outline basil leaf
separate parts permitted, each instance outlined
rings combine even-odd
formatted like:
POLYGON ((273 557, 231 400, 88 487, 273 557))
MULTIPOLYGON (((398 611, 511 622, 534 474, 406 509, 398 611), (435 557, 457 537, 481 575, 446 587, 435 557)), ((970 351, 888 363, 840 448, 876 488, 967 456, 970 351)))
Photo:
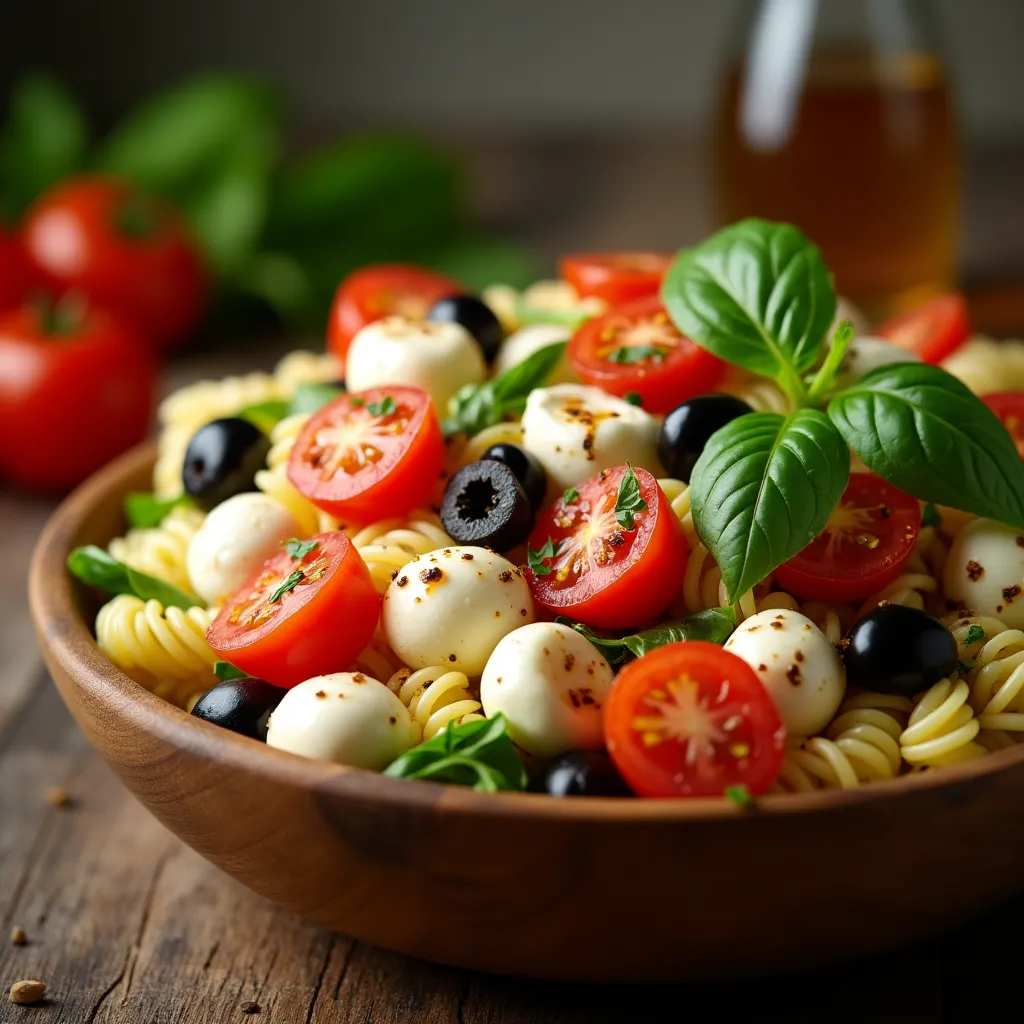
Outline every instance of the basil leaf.
POLYGON ((724 789, 724 797, 743 809, 749 806, 753 803, 753 798, 745 784, 729 785, 724 789))
POLYGON ((622 346, 610 352, 607 357, 608 361, 618 364, 630 365, 644 362, 649 359, 657 363, 663 361, 666 355, 665 350, 651 346, 638 345, 640 346, 622 346))
POLYGON ((671 643, 693 640, 699 640, 722 645, 736 628, 736 615, 733 609, 716 607, 692 613, 682 620, 671 620, 647 630, 617 638, 602 636, 583 623, 575 622, 564 616, 558 616, 555 621, 570 626, 591 642, 612 666, 617 666, 671 643))
POLYGON ((68 570, 78 579, 111 595, 132 594, 143 600, 155 599, 165 607, 191 608, 199 605, 198 601, 172 585, 135 569, 119 561, 97 546, 90 545, 77 548, 69 555, 67 562, 68 570))
POLYGON ((625 401, 632 405, 642 408, 643 404, 642 397, 637 391, 628 391, 623 397, 625 401))
POLYGON ((394 399, 387 394, 380 402, 372 402, 367 405, 367 409, 372 416, 379 417, 385 417, 391 415, 397 411, 398 406, 394 399))
POLYGON ((757 374, 799 385, 799 377, 816 363, 834 318, 836 299, 830 276, 819 249, 794 226, 750 218, 721 230, 693 249, 680 251, 662 286, 662 301, 681 332, 721 358, 757 374))
POLYGON ((593 312, 581 308, 563 309, 556 309, 530 306, 520 299, 516 306, 516 318, 522 325, 534 325, 538 324, 564 326, 573 330, 594 316, 593 312))
POLYGON ((549 537, 544 545, 538 550, 527 547, 528 563, 528 568, 538 577, 549 575, 555 570, 545 564, 543 560, 556 557, 560 544, 555 542, 549 537))
POLYGON ((499 714, 490 719, 449 725, 444 731, 402 755, 385 770, 383 774, 398 778, 413 778, 464 785, 483 791, 522 790, 526 785, 526 773, 509 736, 505 719, 499 714))
POLYGON ((224 681, 244 678, 248 678, 247 674, 226 661, 216 661, 213 668, 214 673, 219 680, 224 681))
POLYGON ((635 526, 635 513, 647 510, 648 506, 641 494, 639 482, 629 462, 626 463, 627 469, 620 482, 614 510, 617 523, 625 530, 633 530, 635 526))
POLYGON ((289 556, 296 560, 301 560, 318 547, 319 543, 317 540, 304 541, 296 538, 287 541, 285 545, 285 549, 289 556))
POLYGON ((268 603, 273 604, 281 600, 285 594, 296 588, 305 578, 305 573, 300 569, 296 569, 277 587, 268 599, 268 603))
POLYGON ((325 405, 346 393, 344 389, 330 384, 305 383, 297 386, 288 409, 288 415, 309 414, 317 411, 325 405))
POLYGON ((731 422, 711 436, 691 474, 691 496, 695 529, 720 566, 730 603, 735 601, 780 565, 806 547, 824 527, 849 481, 850 453, 840 434, 821 411, 801 408, 787 417, 772 413, 747 414, 731 422))
POLYGON ((579 500, 579 493, 577 489, 573 487, 570 487, 565 490, 563 494, 563 503, 567 505, 575 502, 579 500))
POLYGON ((848 444, 873 471, 918 499, 955 508, 1024 529, 1024 465, 1011 437, 994 413, 959 380, 937 367, 921 363, 884 365, 868 374, 855 385, 833 397, 827 412, 848 444))
POLYGON ((941 515, 934 504, 929 502, 925 504, 922 510, 921 524, 923 528, 929 526, 936 527, 941 526, 943 520, 941 515))
POLYGON ((131 527, 144 528, 152 528, 158 526, 171 510, 178 507, 191 505, 191 500, 187 495, 183 494, 167 499, 158 498, 155 494, 147 492, 131 492, 125 498, 124 504, 126 517, 131 527))
POLYGON ((445 434, 461 433, 474 434, 505 419, 509 414, 521 414, 531 390, 543 386, 562 358, 567 342, 557 342, 533 352, 527 359, 487 382, 467 385, 460 389, 449 402, 449 418, 444 425, 445 434))
POLYGON ((983 627, 975 623, 970 626, 963 640, 963 644, 965 648, 969 648, 975 644, 986 639, 986 634, 983 627))
POLYGON ((289 408, 288 403, 280 400, 270 400, 245 407, 236 413, 237 418, 246 419, 264 433, 269 434, 277 424, 288 414, 289 408))

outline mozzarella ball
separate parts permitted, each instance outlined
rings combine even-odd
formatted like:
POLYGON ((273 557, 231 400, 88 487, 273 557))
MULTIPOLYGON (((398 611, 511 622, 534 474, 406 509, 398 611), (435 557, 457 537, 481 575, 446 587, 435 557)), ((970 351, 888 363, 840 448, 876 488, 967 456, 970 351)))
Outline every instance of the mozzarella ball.
POLYGON ((1024 531, 986 519, 975 519, 964 526, 952 546, 944 568, 944 591, 947 598, 973 613, 998 618, 1011 628, 1024 629, 1024 531))
POLYGON ((566 281, 559 279, 544 279, 533 283, 523 291, 521 298, 521 306, 528 308, 534 316, 549 312, 556 317, 568 314, 573 316, 588 317, 599 316, 608 310, 608 304, 602 299, 595 296, 581 298, 573 286, 566 281))
POLYGON ((399 316, 391 316, 365 326, 353 339, 346 360, 345 380, 349 391, 360 391, 389 384, 402 384, 419 387, 429 393, 440 416, 444 416, 450 397, 464 385, 484 381, 486 374, 486 365, 479 345, 468 331, 459 323, 418 321, 399 316))
POLYGON ((557 494, 597 474, 600 470, 624 464, 628 461, 657 475, 664 475, 656 454, 656 446, 659 427, 658 420, 642 409, 594 387, 566 384, 534 390, 529 396, 522 419, 523 446, 541 462, 548 476, 550 494, 557 494))
POLYGON ((838 653, 821 630, 807 617, 795 611, 770 609, 759 613, 741 622, 724 647, 745 661, 752 667, 771 697, 790 736, 806 737, 818 734, 830 722, 842 701, 845 689, 845 671, 838 653))
POLYGON ((382 624, 388 643, 405 664, 417 669, 441 665, 478 677, 499 641, 514 629, 535 620, 533 600, 521 570, 501 556, 483 547, 453 546, 418 556, 402 568, 385 593, 382 610, 382 624))
POLYGON ((874 337, 857 337, 849 346, 844 356, 837 382, 839 386, 845 387, 859 380, 876 368, 895 363, 919 362, 920 358, 916 354, 883 339, 874 337))
POLYGON ((603 708, 614 680, 611 667, 591 643, 572 628, 560 624, 539 622, 516 629, 503 638, 491 654, 481 680, 481 702, 488 717, 501 713, 506 717, 510 736, 516 744, 529 754, 544 758, 575 750, 598 750, 603 748, 603 708))
POLYGON ((267 738, 268 745, 297 754, 380 772, 404 752, 420 742, 420 733, 404 704, 386 685, 359 672, 342 672, 311 678, 288 690, 270 717, 267 738))
MULTIPOLYGON (((548 324, 536 324, 521 328, 513 333, 504 341, 499 350, 494 363, 494 371, 496 375, 502 373, 523 362, 537 351, 552 344, 568 341, 572 333, 566 327, 548 324)), ((567 355, 564 354, 548 379, 551 384, 576 382, 578 380, 568 361, 567 355)))
POLYGON ((219 604, 232 595, 249 580, 268 558, 275 554, 288 539, 303 535, 300 525, 288 509, 270 497, 259 493, 242 493, 228 499, 213 509, 189 542, 186 559, 187 574, 193 591, 210 605, 219 604))

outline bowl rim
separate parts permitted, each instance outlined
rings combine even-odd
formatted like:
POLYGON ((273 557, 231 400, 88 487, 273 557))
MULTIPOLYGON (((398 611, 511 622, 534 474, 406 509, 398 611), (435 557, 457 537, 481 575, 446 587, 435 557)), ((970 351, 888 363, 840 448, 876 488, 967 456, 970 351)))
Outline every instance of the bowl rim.
POLYGON ((480 793, 464 787, 417 780, 395 779, 371 771, 303 757, 271 747, 198 719, 155 695, 116 668, 100 650, 74 598, 78 587, 65 568, 70 546, 88 516, 124 490, 125 481, 153 464, 156 444, 146 443, 130 450, 82 483, 51 515, 35 545, 29 575, 29 601, 39 644, 49 646, 49 657, 106 712, 176 747, 228 767, 304 789, 337 794, 393 806, 439 808, 447 814, 493 817, 510 816, 544 820, 554 817, 602 823, 718 821, 752 814, 787 817, 829 813, 869 803, 878 805, 929 790, 946 790, 999 773, 1024 761, 1024 743, 934 771, 913 772, 892 780, 846 789, 764 795, 743 809, 726 798, 611 798, 556 799, 541 793, 480 793))

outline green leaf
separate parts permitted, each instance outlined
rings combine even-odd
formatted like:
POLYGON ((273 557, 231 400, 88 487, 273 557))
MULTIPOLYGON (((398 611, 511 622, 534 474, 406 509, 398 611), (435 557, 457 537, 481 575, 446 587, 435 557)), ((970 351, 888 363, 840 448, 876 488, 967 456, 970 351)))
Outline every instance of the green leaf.
POLYGON ((481 384, 466 385, 457 392, 449 402, 449 418, 444 425, 445 434, 461 433, 474 434, 505 419, 509 414, 522 415, 529 393, 544 384, 560 362, 566 347, 566 342, 558 342, 539 349, 522 362, 510 368, 498 376, 481 384))
POLYGON ((166 499, 158 498, 155 494, 146 492, 131 492, 125 498, 124 504, 126 517, 131 527, 144 528, 152 528, 158 526, 172 509, 178 507, 191 505, 191 499, 185 494, 166 499))
POLYGON ((0 220, 8 219, 12 222, 42 193, 83 166, 88 138, 88 129, 83 115, 76 101, 56 79, 42 74, 30 74, 18 81, 12 89, 7 120, 0 135, 0 220))
POLYGON ((304 541, 296 538, 287 541, 285 545, 285 549, 289 556, 296 560, 302 560, 319 546, 319 542, 315 540, 304 541))
POLYGON ((789 394, 792 388, 802 389, 798 378, 815 365, 834 317, 836 300, 830 276, 819 250, 795 226, 750 218, 719 231, 697 247, 680 252, 667 275, 662 290, 662 299, 678 329, 724 360, 779 382, 789 394))
POLYGON ((74 549, 67 559, 68 570, 78 579, 111 595, 132 594, 146 601, 155 599, 165 607, 176 607, 187 609, 199 605, 198 601, 172 585, 135 569, 115 559, 105 551, 97 546, 91 545, 74 549))
POLYGON ((265 434, 269 434, 272 430, 289 412, 289 404, 281 400, 269 400, 264 402, 248 406, 238 411, 236 417, 248 420, 265 434))
POLYGON ((648 506, 641 494, 639 482, 628 460, 626 466, 626 472, 621 479, 618 491, 614 510, 617 523, 625 530, 633 530, 635 526, 635 513, 647 510, 648 506))
POLYGON ((565 489, 563 496, 563 504, 571 504, 579 500, 579 493, 577 489, 573 487, 565 489))
POLYGON ((379 417, 385 417, 394 414, 397 410, 398 406, 394 399, 390 396, 385 396, 380 402, 372 402, 367 405, 367 409, 372 416, 379 417))
POLYGON ((224 661, 216 661, 213 667, 213 671, 217 678, 223 681, 244 678, 248 678, 247 674, 229 663, 224 661))
POLYGON ((887 365, 874 370, 849 389, 834 396, 827 412, 848 444, 874 472, 920 500, 956 508, 1024 529, 1024 465, 1011 437, 996 415, 959 380, 937 367, 917 362, 887 365))
POLYGON ((825 526, 848 482, 850 462, 848 447, 827 417, 818 410, 801 409, 788 416, 760 412, 739 417, 711 436, 691 474, 691 499, 696 530, 720 567, 731 603, 810 543, 825 526))
POLYGON ((743 809, 749 806, 753 803, 753 798, 745 784, 729 785, 724 789, 724 797, 743 809))
MULTIPOLYGON (((333 385, 327 384, 306 383, 298 386, 295 391, 288 410, 288 415, 309 414, 317 411, 328 403, 345 394, 344 389, 333 385)), ((357 400, 353 399, 351 404, 356 405, 357 400)))
POLYGON ((643 406, 642 396, 637 391, 628 391, 623 397, 625 401, 632 405, 642 408, 643 406))
POLYGON ((921 522, 923 527, 939 527, 942 523, 942 517, 933 503, 929 502, 923 506, 921 522))
POLYGON ((459 724, 450 723, 444 731, 402 755, 385 770, 383 774, 397 778, 411 778, 469 786, 480 791, 524 790, 527 782, 526 773, 509 736, 505 719, 500 714, 489 719, 459 724))
POLYGON ((968 648, 986 639, 986 634, 983 628, 977 624, 972 624, 969 628, 963 640, 964 647, 968 648))
POLYGON ((544 564, 544 560, 556 557, 560 545, 549 536, 544 545, 538 550, 527 547, 528 563, 528 568, 538 577, 549 575, 555 570, 544 564))
POLYGON ((300 569, 296 569, 277 587, 268 599, 268 603, 273 604, 281 600, 285 594, 296 588, 305 578, 305 572, 300 569))
POLYGON ((671 620, 641 632, 620 637, 603 636, 584 624, 573 621, 563 616, 557 617, 556 621, 570 626, 590 641, 614 667, 665 645, 682 641, 699 640, 722 645, 736 628, 736 614, 732 608, 710 608, 693 613, 681 620, 671 620))
POLYGON ((666 350, 657 347, 640 345, 638 346, 623 346, 613 350, 608 354, 607 359, 612 363, 628 365, 637 364, 649 360, 660 362, 666 357, 666 350))

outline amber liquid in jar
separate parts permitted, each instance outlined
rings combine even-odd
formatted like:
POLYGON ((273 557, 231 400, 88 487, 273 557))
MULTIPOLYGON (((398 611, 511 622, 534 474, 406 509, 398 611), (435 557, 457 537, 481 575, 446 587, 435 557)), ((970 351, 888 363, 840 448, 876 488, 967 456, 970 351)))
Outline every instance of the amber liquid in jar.
POLYGON ((818 51, 811 57, 800 92, 788 105, 782 95, 747 87, 747 79, 739 70, 730 76, 720 110, 717 134, 717 186, 720 217, 725 224, 751 215, 795 223, 822 248, 840 293, 856 301, 872 316, 882 317, 953 286, 956 270, 959 204, 959 155, 947 81, 940 61, 924 54, 887 57, 857 52, 818 51))

